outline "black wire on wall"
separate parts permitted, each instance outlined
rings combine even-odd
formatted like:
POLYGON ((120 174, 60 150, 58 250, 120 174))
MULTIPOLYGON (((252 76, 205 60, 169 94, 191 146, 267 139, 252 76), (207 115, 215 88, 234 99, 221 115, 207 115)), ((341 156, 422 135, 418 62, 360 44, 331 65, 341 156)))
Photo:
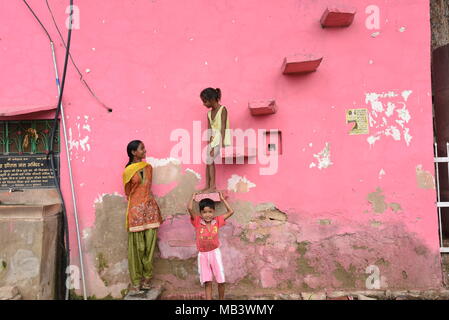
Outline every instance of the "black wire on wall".
MULTIPOLYGON (((70 264, 70 252, 69 235, 67 213, 64 199, 61 191, 60 186, 56 172, 54 148, 55 135, 62 104, 62 99, 64 90, 67 71, 68 59, 70 50, 72 27, 73 5, 73 0, 70 0, 70 13, 69 20, 70 18, 67 40, 67 42, 62 80, 60 84, 60 88, 57 106, 50 136, 48 140, 49 150, 48 156, 50 159, 51 167, 54 178, 54 182, 61 200, 63 220, 63 229, 65 241, 64 260, 60 272, 60 278, 65 280, 60 284, 65 286, 65 299, 69 300, 69 287, 67 284, 67 276, 66 269, 70 264)), ((47 30, 35 13, 29 5, 26 0, 22 0, 39 23, 49 39, 50 43, 53 44, 52 39, 47 30)), ((59 79, 55 80, 59 82, 59 79)))

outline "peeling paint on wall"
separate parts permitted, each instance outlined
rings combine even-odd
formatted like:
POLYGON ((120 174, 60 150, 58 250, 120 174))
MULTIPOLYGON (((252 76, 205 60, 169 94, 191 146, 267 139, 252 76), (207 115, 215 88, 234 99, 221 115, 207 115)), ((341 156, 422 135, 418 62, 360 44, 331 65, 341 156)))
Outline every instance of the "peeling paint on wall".
MULTIPOLYGON (((428 260, 434 254, 413 235, 406 232, 401 225, 382 225, 381 221, 370 220, 369 225, 355 227, 357 231, 351 233, 343 232, 343 223, 326 218, 314 220, 306 215, 294 216, 294 221, 290 221, 285 213, 276 208, 275 203, 260 203, 255 205, 250 202, 240 201, 230 202, 236 213, 223 228, 220 236, 226 275, 229 282, 250 288, 276 288, 280 290, 290 288, 317 290, 324 288, 364 288, 366 277, 364 270, 369 264, 378 263, 382 270, 382 275, 387 275, 396 285, 413 281, 415 287, 426 286, 428 281, 438 281, 435 275, 428 279, 422 279, 420 271, 416 268, 416 264, 428 267, 428 260), (390 260, 398 255, 397 250, 401 250, 401 254, 410 258, 396 261, 393 268, 388 264, 390 260), (401 241, 401 247, 395 246, 385 253, 384 246, 392 241, 401 241), (323 230, 317 239, 312 240, 307 236, 317 234, 316 230, 323 230), (382 227, 382 235, 375 230, 382 227), (407 273, 407 280, 403 276, 403 271, 407 273), (312 232, 313 224, 317 229, 312 232), (295 221, 301 221, 300 227, 295 221), (409 266, 411 260, 414 267, 409 266)), ((96 292, 113 292, 113 296, 118 296, 128 283, 126 236, 124 225, 124 213, 126 209, 126 202, 121 196, 105 195, 102 200, 96 203, 96 219, 94 228, 83 231, 94 274, 90 274, 91 280, 96 286, 96 292)), ((181 215, 169 218, 162 225, 158 234, 158 246, 161 253, 157 252, 154 263, 155 281, 161 281, 166 289, 172 292, 194 288, 201 289, 198 283, 196 265, 196 251, 193 240, 194 231, 189 222, 188 216, 185 212, 181 215), (193 243, 187 247, 178 244, 183 241, 193 243)), ((384 211, 389 207, 401 208, 399 204, 392 203, 387 204, 380 188, 370 195, 370 199, 377 211, 384 211)), ((188 170, 183 176, 186 181, 194 182, 198 177, 188 170)), ((183 189, 193 188, 193 184, 183 186, 183 189)), ((160 209, 166 210, 165 203, 160 209)), ((434 267, 438 265, 436 257, 434 267)), ((218 207, 218 212, 224 208, 218 207)))
POLYGON ((333 164, 330 159, 330 143, 326 142, 324 149, 320 152, 316 154, 312 155, 316 158, 317 163, 312 162, 309 166, 309 168, 318 167, 320 170, 324 168, 327 168, 333 164))
POLYGON ((238 193, 250 192, 249 191, 250 189, 256 187, 256 185, 250 181, 245 177, 242 177, 238 175, 234 174, 228 180, 228 190, 238 193))
POLYGON ((99 193, 96 199, 95 197, 94 204, 94 208, 95 206, 95 204, 100 203, 102 202, 105 196, 110 195, 118 196, 122 197, 124 196, 119 193, 119 192, 115 192, 112 194, 108 194, 104 193, 100 195, 99 193))
POLYGON ((428 171, 424 171, 421 164, 418 164, 416 168, 416 179, 417 185, 419 188, 426 189, 435 189, 435 183, 433 175, 428 171))
POLYGON ((385 201, 385 197, 383 193, 383 190, 379 187, 377 187, 375 192, 369 193, 367 197, 368 202, 371 204, 372 208, 375 213, 384 213, 389 207, 394 212, 402 211, 402 207, 399 203, 391 202, 393 203, 388 203, 385 201))
POLYGON ((382 226, 382 222, 374 220, 371 220, 370 223, 371 226, 377 228, 382 226))
POLYGON ((172 215, 185 214, 186 212, 186 206, 193 192, 197 191, 196 187, 200 180, 197 175, 193 171, 187 170, 182 175, 180 166, 171 163, 164 167, 159 167, 155 169, 153 173, 158 173, 158 178, 153 177, 153 183, 156 178, 157 182, 174 180, 176 181, 176 185, 163 195, 155 198, 157 201, 161 210, 161 213, 164 218, 172 215), (163 170, 168 168, 168 171, 163 170), (166 179, 168 175, 169 179, 166 179))
POLYGON ((83 229, 83 239, 86 245, 87 253, 86 262, 88 266, 88 276, 96 286, 98 294, 102 294, 110 293, 114 297, 121 297, 120 291, 128 287, 129 279, 127 260, 127 241, 127 231, 125 225, 125 216, 127 204, 126 200, 123 196, 116 194, 105 194, 98 197, 95 203, 95 222, 92 227, 83 229))
POLYGON ((179 165, 181 164, 181 161, 179 159, 175 158, 162 158, 160 159, 152 157, 148 157, 147 156, 146 161, 151 164, 153 168, 161 167, 166 166, 170 164, 179 165))
POLYGON ((83 151, 90 151, 90 144, 88 143, 89 139, 89 136, 86 135, 84 138, 80 139, 74 139, 72 133, 72 128, 69 128, 69 135, 68 140, 69 146, 69 150, 71 150, 75 147, 78 151, 80 146, 82 150, 83 151))
POLYGON ((147 157, 146 161, 152 165, 153 169, 153 184, 168 184, 179 180, 181 173, 181 160, 174 158, 164 158, 160 159, 151 157, 147 157))
POLYGON ((402 208, 400 204, 396 203, 390 203, 389 206, 394 212, 402 211, 402 208))
POLYGON ((374 134, 367 138, 367 142, 372 146, 383 136, 390 136, 396 141, 400 141, 402 136, 407 146, 409 146, 412 139, 410 132, 410 128, 405 126, 412 119, 406 103, 413 90, 404 90, 400 95, 392 91, 383 93, 365 93, 365 103, 370 104, 371 108, 369 115, 369 121, 370 127, 374 129, 374 134), (398 100, 399 96, 403 99, 398 100))
POLYGON ((201 175, 193 170, 189 168, 185 169, 186 172, 189 172, 193 174, 197 177, 198 180, 201 180, 201 175))
POLYGON ((381 188, 378 187, 375 192, 369 193, 366 199, 370 202, 375 213, 383 213, 388 207, 387 203, 385 201, 385 197, 381 188))
MULTIPOLYGON (((69 150, 72 151, 75 147, 76 151, 90 151, 92 146, 88 143, 90 138, 85 132, 91 133, 91 128, 88 122, 89 117, 84 115, 84 124, 76 120, 75 124, 77 131, 77 137, 75 137, 76 133, 72 132, 71 126, 68 130, 68 138, 69 150)), ((81 116, 77 116, 77 120, 81 120, 81 116)))

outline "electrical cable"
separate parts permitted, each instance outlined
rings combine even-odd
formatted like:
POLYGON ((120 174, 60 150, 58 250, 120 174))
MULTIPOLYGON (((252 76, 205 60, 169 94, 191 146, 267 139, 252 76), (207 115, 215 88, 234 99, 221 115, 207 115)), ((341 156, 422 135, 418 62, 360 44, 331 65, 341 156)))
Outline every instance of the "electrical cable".
MULTIPOLYGON (((65 144, 67 156, 70 181, 72 192, 72 197, 78 244, 79 255, 81 271, 81 277, 83 285, 83 292, 84 300, 88 299, 87 298, 84 271, 83 257, 80 236, 75 193, 72 174, 69 151, 68 146, 66 129, 65 125, 64 110, 62 106, 62 100, 67 72, 68 60, 70 52, 71 36, 72 32, 73 0, 70 0, 70 11, 68 32, 62 82, 59 81, 59 78, 53 41, 52 40, 44 26, 37 16, 25 0, 23 0, 46 33, 50 40, 53 57, 53 62, 55 70, 56 80, 59 95, 57 107, 50 136, 49 135, 48 144, 49 148, 47 158, 50 157, 51 166, 53 174, 55 185, 62 202, 64 221, 65 238, 67 243, 67 249, 69 244, 69 238, 67 217, 67 213, 64 201, 56 173, 54 148, 55 135, 60 113, 62 116, 62 126, 64 130, 65 144)), ((68 262, 64 265, 69 265, 70 253, 69 248, 66 252, 66 260, 68 262)), ((66 282, 66 292, 65 299, 69 300, 69 287, 66 282)))
MULTIPOLYGON (((51 134, 49 138, 49 143, 50 147, 49 154, 51 157, 52 166, 54 169, 54 158, 53 145, 59 114, 61 114, 61 118, 66 152, 70 186, 71 186, 71 191, 74 213, 75 225, 78 248, 83 294, 84 300, 87 300, 83 257, 82 246, 80 234, 78 217, 76 199, 71 165, 70 152, 68 145, 67 132, 65 122, 64 107, 63 109, 62 100, 67 72, 69 54, 70 54, 71 35, 72 35, 73 0, 70 0, 70 6, 69 4, 70 11, 68 31, 66 51, 65 55, 63 72, 62 83, 59 82, 59 78, 54 47, 52 45, 53 61, 58 88, 59 98, 51 134)), ((68 291, 66 291, 66 299, 68 299, 68 291)))
MULTIPOLYGON (((69 237, 68 224, 67 213, 64 199, 59 184, 56 173, 56 169, 54 163, 54 158, 52 157, 50 161, 55 185, 59 196, 61 200, 61 205, 63 220, 63 234, 62 236, 65 241, 62 245, 64 250, 64 256, 62 265, 59 277, 64 279, 63 283, 66 289, 65 295, 65 299, 68 300, 68 288, 65 284, 67 280, 65 276, 66 276, 66 269, 70 264, 70 248, 69 237)), ((29 5, 26 0, 22 0, 38 22, 46 34, 49 39, 52 47, 53 45, 53 41, 50 35, 45 27, 37 16, 34 11, 29 5)), ((49 146, 49 152, 53 147, 53 142, 49 146)), ((58 244, 61 245, 61 243, 58 244)))
MULTIPOLYGON (((107 112, 112 112, 113 110, 104 104, 97 96, 87 83, 84 78, 82 74, 74 61, 74 60, 70 52, 69 51, 69 56, 72 63, 78 73, 80 77, 80 81, 84 84, 91 94, 97 101, 103 107, 109 111, 107 112)), ((52 10, 48 2, 48 0, 45 0, 48 9, 52 18, 54 25, 56 29, 65 48, 67 48, 66 44, 54 17, 52 10)))

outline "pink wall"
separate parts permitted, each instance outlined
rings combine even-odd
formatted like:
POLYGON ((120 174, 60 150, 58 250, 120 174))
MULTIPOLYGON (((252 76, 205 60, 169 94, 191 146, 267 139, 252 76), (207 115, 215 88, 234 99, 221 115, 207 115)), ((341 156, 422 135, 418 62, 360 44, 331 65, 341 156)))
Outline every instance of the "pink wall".
MULTIPOLYGON (((380 11, 380 30, 370 30, 365 27, 367 0, 344 1, 358 9, 354 22, 349 28, 335 30, 321 29, 319 19, 326 6, 339 3, 331 0, 301 1, 294 0, 276 1, 211 1, 203 0, 181 1, 137 1, 77 0, 80 11, 80 29, 73 32, 72 53, 90 86, 113 112, 109 113, 101 107, 83 86, 74 68, 70 64, 64 99, 68 126, 72 132, 73 145, 71 153, 82 230, 93 226, 95 219, 95 199, 104 194, 122 193, 121 173, 127 160, 125 149, 130 140, 138 138, 146 143, 148 156, 167 159, 174 144, 169 139, 172 130, 183 127, 192 133, 192 121, 201 121, 205 129, 206 111, 199 98, 199 92, 207 86, 220 87, 223 93, 222 103, 228 108, 232 128, 282 129, 283 149, 276 175, 259 175, 260 164, 219 166, 217 175, 219 188, 225 189, 229 178, 234 174, 244 177, 256 185, 246 193, 230 193, 231 201, 244 200, 253 203, 272 202, 293 221, 306 217, 312 221, 329 218, 341 225, 334 234, 357 232, 357 227, 376 219, 386 226, 400 224, 434 254, 438 255, 438 229, 434 189, 422 189, 417 186, 416 166, 433 174, 430 63, 430 38, 428 1, 417 0, 377 1, 380 11), (345 123, 346 109, 367 108, 373 116, 372 107, 365 94, 394 92, 397 96, 378 99, 386 110, 388 101, 408 110, 411 119, 405 124, 412 138, 408 147, 396 112, 390 117, 378 113, 368 135, 348 135, 350 126, 345 123), (296 53, 323 54, 324 60, 316 73, 300 76, 282 76, 281 67, 284 57, 296 53), (275 98, 279 109, 276 114, 263 117, 251 117, 247 107, 249 100, 275 98), (386 203, 399 203, 402 210, 395 213, 390 209, 381 214, 374 213, 366 197, 378 187, 382 188, 386 203), (366 139, 386 127, 377 128, 383 117, 400 131, 400 140, 384 135, 371 146, 366 139), (309 166, 326 143, 330 143, 330 167, 321 169, 309 166), (400 94, 412 90, 406 100, 400 94), (378 176, 382 168, 386 174, 378 176)), ((0 106, 57 104, 50 48, 45 35, 22 3, 5 1, 0 4, 0 17, 4 26, 0 34, 1 65, 0 90, 0 106)), ((61 73, 64 51, 45 6, 41 1, 31 0, 30 4, 48 27, 55 41, 61 73)), ((64 25, 66 1, 50 1, 59 24, 64 25)), ((62 171, 67 206, 71 208, 67 171, 62 171)), ((183 169, 190 168, 204 176, 204 165, 183 164, 183 169)), ((161 196, 168 187, 155 185, 155 193, 161 196)), ((72 242, 72 257, 77 258, 75 241, 72 242)), ((71 218, 71 239, 75 240, 74 225, 71 218)), ((62 167, 67 164, 62 156, 62 167)))

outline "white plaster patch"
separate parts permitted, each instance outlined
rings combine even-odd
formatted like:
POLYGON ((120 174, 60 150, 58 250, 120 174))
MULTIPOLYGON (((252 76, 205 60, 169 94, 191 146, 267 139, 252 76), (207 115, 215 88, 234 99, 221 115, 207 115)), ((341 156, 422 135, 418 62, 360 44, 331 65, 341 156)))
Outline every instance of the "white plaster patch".
POLYGON ((387 102, 387 108, 386 113, 385 111, 386 116, 391 117, 389 116, 393 115, 393 112, 396 106, 395 104, 391 102, 387 102))
POLYGON ((387 136, 392 136, 395 141, 399 141, 401 137, 401 134, 399 130, 394 126, 389 126, 391 127, 386 128, 384 134, 387 136))
POLYGON ((380 35, 380 32, 375 32, 371 34, 371 37, 375 38, 380 35))
POLYGON ((185 169, 186 172, 188 172, 192 173, 196 176, 198 180, 201 180, 201 175, 193 170, 189 168, 185 169))
POLYGON ((403 32, 407 29, 404 27, 400 27, 399 30, 401 32, 403 32))
POLYGON ((408 99, 408 98, 413 91, 411 90, 406 90, 401 93, 401 94, 405 101, 409 100, 408 99))
POLYGON ((391 137, 395 141, 400 141, 402 136, 407 146, 409 146, 412 139, 410 133, 410 129, 406 126, 412 118, 406 104, 406 103, 413 90, 405 90, 400 94, 392 91, 381 93, 365 93, 365 102, 371 106, 371 110, 369 110, 369 124, 375 133, 367 138, 367 142, 372 146, 383 136, 391 137), (398 105, 402 105, 402 108, 398 108, 398 105))
POLYGON ((378 140, 380 140, 380 136, 369 136, 367 139, 368 142, 371 146, 375 144, 374 143, 378 140))
MULTIPOLYGON (((78 132, 77 131, 78 138, 74 139, 75 134, 72 130, 72 128, 69 128, 68 133, 68 142, 70 151, 75 148, 77 152, 82 151, 90 151, 91 147, 89 143, 89 136, 85 132, 91 132, 91 128, 88 122, 90 116, 84 115, 84 124, 81 125, 81 123, 76 121, 75 126, 78 132)), ((77 116, 77 120, 81 120, 82 121, 80 116, 77 116)))
POLYGON ((90 73, 91 71, 88 67, 85 71, 86 73, 90 73))
POLYGON ((407 123, 410 121, 411 117, 409 112, 404 103, 404 107, 400 109, 398 109, 395 111, 399 114, 398 115, 399 118, 407 123))
POLYGON ((82 238, 83 240, 87 239, 90 235, 90 233, 91 229, 89 228, 87 228, 83 230, 82 233, 82 238))
POLYGON ((97 198, 94 201, 94 206, 95 208, 95 204, 101 204, 103 201, 104 196, 109 195, 113 195, 123 197, 123 195, 118 192, 114 192, 113 194, 108 193, 98 194, 97 198))
POLYGON ((407 145, 408 146, 409 146, 411 141, 412 137, 409 133, 409 128, 405 128, 404 131, 404 138, 407 145))
POLYGON ((153 168, 165 166, 171 163, 175 165, 180 165, 181 163, 181 161, 179 159, 175 158, 165 158, 159 159, 151 157, 147 157, 146 160, 147 162, 151 164, 153 168))
POLYGON ((385 169, 381 169, 379 172, 379 177, 377 178, 382 179, 382 177, 387 173, 383 170, 385 169))
MULTIPOLYGON (((312 162, 314 164, 320 169, 327 168, 333 164, 330 159, 330 143, 326 142, 325 146, 322 151, 318 153, 313 155, 316 159, 317 163, 316 164, 312 162)), ((309 165, 309 168, 316 167, 311 165, 309 165)))
POLYGON ((256 187, 256 185, 248 180, 244 175, 244 177, 238 176, 240 175, 233 174, 228 180, 228 190, 230 190, 234 192, 243 192, 241 191, 240 190, 242 184, 249 192, 249 189, 256 187))
POLYGON ((90 144, 88 144, 89 136, 86 136, 82 139, 77 140, 73 139, 72 130, 73 129, 69 128, 69 137, 68 141, 69 145, 69 150, 71 150, 75 147, 77 150, 78 151, 80 147, 84 151, 90 151, 90 144))

